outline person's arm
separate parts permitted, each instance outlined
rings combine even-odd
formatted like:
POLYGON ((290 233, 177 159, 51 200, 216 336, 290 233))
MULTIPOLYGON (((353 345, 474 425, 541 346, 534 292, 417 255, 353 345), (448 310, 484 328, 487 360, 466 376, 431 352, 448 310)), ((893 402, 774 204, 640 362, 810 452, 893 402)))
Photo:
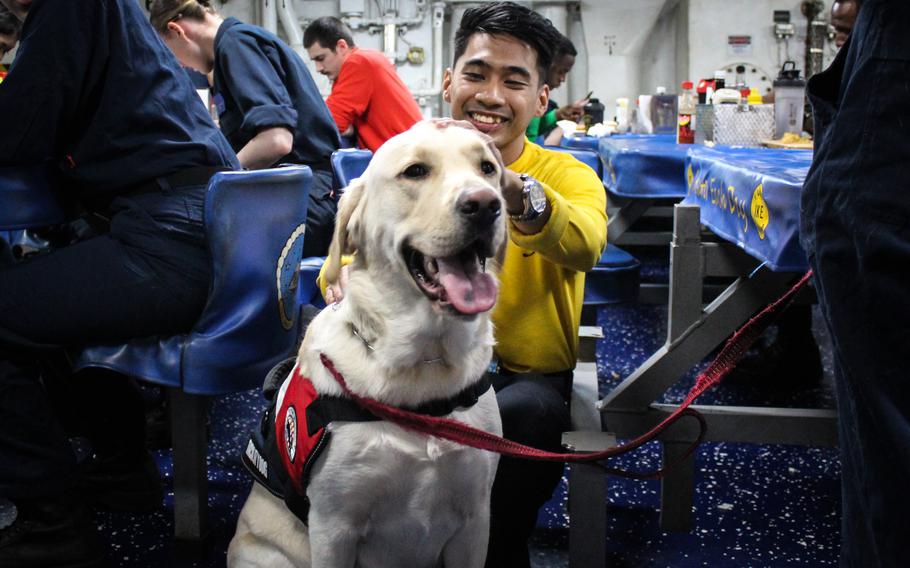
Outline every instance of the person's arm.
POLYGON ((576 121, 580 120, 584 112, 584 107, 587 103, 589 99, 587 98, 583 98, 578 100, 571 104, 556 109, 555 114, 557 120, 569 120, 576 121))
POLYGON ((0 90, 0 108, 3 114, 3 131, 0 137, 0 165, 21 165, 61 158, 67 151, 67 137, 76 131, 83 116, 80 106, 86 99, 81 95, 92 88, 108 56, 103 27, 102 2, 73 2, 69 0, 46 0, 32 6, 24 27, 16 59, 0 90))
POLYGON ((352 53, 344 63, 337 79, 333 85, 331 93, 327 99, 326 103, 335 121, 339 131, 345 135, 353 128, 355 120, 365 113, 373 93, 373 70, 369 68, 369 62, 352 53))
MULTIPOLYGON (((506 211, 521 212, 524 207, 523 191, 524 183, 516 172, 506 169, 503 176, 502 191, 506 206, 506 211)), ((552 212, 552 208, 548 200, 545 209, 537 218, 529 221, 519 221, 510 219, 512 226, 523 234, 528 235, 539 233, 546 224, 549 219, 552 212)))
POLYGON ((257 38, 243 34, 234 34, 224 38, 217 54, 216 66, 223 79, 223 87, 240 108, 244 118, 239 129, 251 138, 238 153, 239 162, 246 168, 254 169, 268 167, 274 164, 292 150, 298 115, 287 90, 276 68, 279 63, 269 48, 259 44, 257 38))
POLYGON ((243 167, 247 169, 260 169, 269 167, 291 152, 293 145, 293 134, 287 128, 278 126, 264 129, 258 132, 237 154, 238 159, 243 167))
POLYGON ((563 136, 563 131, 561 127, 555 126, 546 136, 544 141, 545 145, 552 146, 560 146, 563 136))
POLYGON ((538 179, 547 196, 546 220, 540 228, 540 217, 532 225, 509 222, 514 229, 509 231, 511 240, 524 249, 537 252, 556 264, 580 271, 588 271, 596 265, 606 244, 607 232, 606 197, 602 182, 590 168, 574 159, 560 162, 560 167, 552 169, 546 180, 538 179))

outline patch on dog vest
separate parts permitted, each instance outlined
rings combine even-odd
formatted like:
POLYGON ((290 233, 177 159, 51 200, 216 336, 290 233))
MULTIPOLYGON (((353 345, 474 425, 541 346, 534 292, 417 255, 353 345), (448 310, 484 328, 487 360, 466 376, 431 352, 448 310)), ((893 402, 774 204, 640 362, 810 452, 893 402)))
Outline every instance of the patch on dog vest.
POLYGON ((307 426, 307 410, 318 398, 311 380, 300 375, 299 371, 296 367, 290 379, 278 410, 277 418, 274 422, 279 451, 284 469, 289 475, 295 490, 305 496, 306 482, 309 477, 309 471, 324 447, 324 440, 328 435, 324 427, 319 427, 314 430, 307 426))
MULTIPOLYGON (((284 500, 289 509, 306 524, 309 508, 306 492, 313 466, 330 441, 330 433, 325 427, 334 421, 353 422, 377 421, 381 420, 348 398, 318 395, 309 378, 301 376, 299 368, 295 366, 264 414, 259 426, 252 434, 242 455, 242 461, 252 476, 275 496, 284 500)), ((444 416, 459 408, 471 407, 490 387, 488 376, 451 398, 429 402, 413 410, 426 415, 444 416)))

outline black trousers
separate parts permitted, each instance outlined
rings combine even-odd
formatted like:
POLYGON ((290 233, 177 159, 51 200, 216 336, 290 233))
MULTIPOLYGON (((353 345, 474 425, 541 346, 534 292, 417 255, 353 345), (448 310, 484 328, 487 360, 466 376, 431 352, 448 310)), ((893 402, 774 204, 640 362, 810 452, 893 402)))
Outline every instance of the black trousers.
MULTIPOLYGON (((0 495, 14 500, 45 497, 64 490, 73 475, 74 459, 60 416, 49 401, 50 378, 66 374, 62 348, 106 341, 124 341, 134 337, 188 331, 200 313, 207 298, 211 267, 202 220, 205 186, 169 187, 165 182, 160 189, 128 198, 117 198, 110 206, 110 232, 16 264, 0 266, 0 495)), ((99 371, 96 381, 79 382, 81 397, 61 397, 69 410, 77 414, 93 404, 99 412, 105 412, 111 429, 119 428, 113 421, 137 400, 124 383, 127 378, 99 371)))
POLYGON ((303 257, 320 256, 326 256, 333 235, 338 197, 333 190, 334 179, 331 172, 320 170, 313 170, 313 184, 309 195, 305 235, 304 242, 303 257))
MULTIPOLYGON (((549 499, 562 476, 564 464, 501 457, 492 490, 490 539, 486 563, 486 568, 530 568, 530 562, 527 541, 535 527, 539 509, 549 499)), ((571 424, 566 392, 571 391, 571 372, 557 375, 529 374, 492 374, 490 378, 497 397, 505 438, 541 449, 557 452, 561 450, 561 434, 570 429, 571 424)))
POLYGON ((910 5, 904 0, 865 0, 850 38, 830 68, 809 80, 809 91, 815 117, 816 151, 803 191, 801 207, 801 239, 813 266, 820 305, 833 339, 842 477, 841 565, 853 567, 903 566, 908 549, 906 515, 910 507, 910 377, 907 358, 910 351, 910 303, 906 298, 910 285, 910 108, 910 5))

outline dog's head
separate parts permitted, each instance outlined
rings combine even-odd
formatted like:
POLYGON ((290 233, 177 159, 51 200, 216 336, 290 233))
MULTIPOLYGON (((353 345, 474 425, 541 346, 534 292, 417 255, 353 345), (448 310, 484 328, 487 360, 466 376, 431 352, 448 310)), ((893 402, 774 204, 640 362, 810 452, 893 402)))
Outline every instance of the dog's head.
POLYGON ((387 271, 391 277, 405 278, 417 296, 425 298, 441 313, 472 315, 492 309, 497 295, 497 283, 487 259, 503 260, 506 230, 503 214, 504 205, 500 187, 504 167, 489 138, 471 128, 466 128, 453 121, 422 121, 409 130, 389 140, 377 151, 364 174, 347 188, 339 204, 334 237, 330 250, 329 282, 336 280, 341 254, 357 253, 357 265, 387 271))

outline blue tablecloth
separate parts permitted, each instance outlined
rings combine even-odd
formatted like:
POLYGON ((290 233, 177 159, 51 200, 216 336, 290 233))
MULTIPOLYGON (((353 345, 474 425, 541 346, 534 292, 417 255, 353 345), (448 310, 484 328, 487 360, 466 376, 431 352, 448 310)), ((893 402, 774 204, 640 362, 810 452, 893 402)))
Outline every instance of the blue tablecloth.
POLYGON ((11 230, 46 226, 64 222, 64 216, 53 190, 54 185, 49 171, 42 166, 28 168, 12 167, 0 167, 0 230, 11 230))
POLYGON ((800 192, 812 159, 812 150, 787 150, 756 148, 707 147, 695 146, 690 150, 686 163, 686 179, 688 191, 683 202, 700 205, 702 222, 718 235, 744 249, 776 271, 803 271, 807 269, 806 256, 799 243, 799 210, 800 192))
POLYGON ((598 151, 605 166, 604 173, 604 183, 608 191, 614 195, 630 198, 681 198, 686 195, 685 174, 686 153, 693 145, 677 145, 675 135, 645 135, 628 134, 600 138, 598 151))

